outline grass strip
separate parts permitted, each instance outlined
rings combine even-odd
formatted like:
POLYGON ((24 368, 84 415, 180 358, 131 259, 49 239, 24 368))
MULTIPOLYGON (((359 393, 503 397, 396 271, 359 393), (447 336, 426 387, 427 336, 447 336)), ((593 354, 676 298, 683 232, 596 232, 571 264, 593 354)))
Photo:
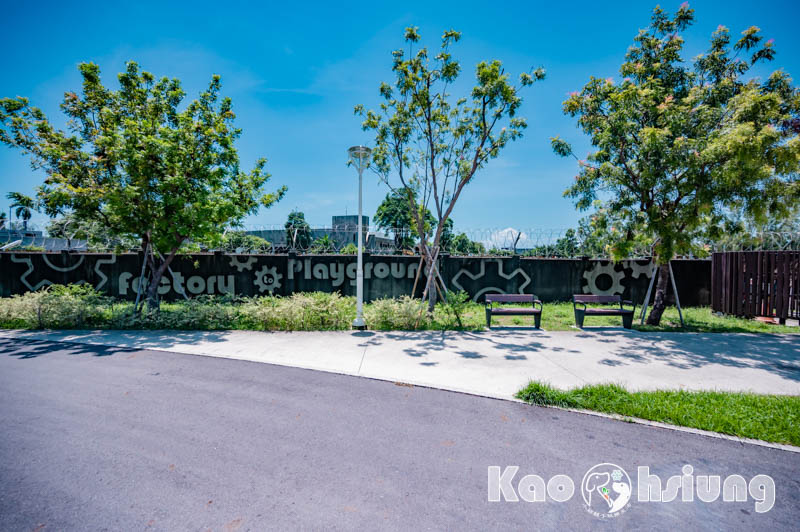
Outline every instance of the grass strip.
POLYGON ((533 404, 583 409, 615 414, 766 441, 800 446, 800 396, 772 395, 711 391, 664 390, 631 392, 616 384, 589 385, 567 390, 561 390, 541 381, 532 381, 518 393, 516 397, 533 404))

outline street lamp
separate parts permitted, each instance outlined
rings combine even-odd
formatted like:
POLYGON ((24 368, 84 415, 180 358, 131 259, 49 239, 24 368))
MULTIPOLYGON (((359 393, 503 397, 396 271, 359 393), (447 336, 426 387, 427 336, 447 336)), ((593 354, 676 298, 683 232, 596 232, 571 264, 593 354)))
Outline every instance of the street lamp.
POLYGON ((357 168, 359 176, 358 211, 358 237, 357 260, 357 315, 353 323, 353 327, 357 329, 365 329, 365 323, 363 317, 363 275, 362 244, 362 176, 363 170, 369 166, 371 149, 365 146, 353 146, 348 149, 348 154, 350 159, 357 168))

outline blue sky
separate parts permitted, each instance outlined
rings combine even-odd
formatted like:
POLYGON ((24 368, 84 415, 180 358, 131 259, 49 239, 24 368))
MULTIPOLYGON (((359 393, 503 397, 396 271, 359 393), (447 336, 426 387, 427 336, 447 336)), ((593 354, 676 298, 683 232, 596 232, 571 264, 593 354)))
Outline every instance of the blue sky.
MULTIPOLYGON (((132 59, 154 74, 180 78, 193 98, 216 72, 222 76, 224 94, 232 97, 243 134, 238 145, 244 168, 261 156, 267 157, 273 185, 288 185, 289 192, 281 203, 246 220, 251 226, 282 224, 291 209, 302 209, 311 225, 329 225, 331 215, 357 212, 357 181, 355 171, 345 166, 347 146, 372 141, 351 111, 356 103, 376 107, 380 81, 391 82, 391 51, 402 46, 403 27, 418 25, 425 44, 436 46, 442 31, 452 28, 462 32, 462 39, 453 50, 463 67, 461 90, 466 94, 477 61, 499 58, 513 75, 542 65, 549 73, 545 81, 525 90, 522 111, 530 126, 524 135, 478 176, 462 196, 452 215, 459 229, 518 228, 563 229, 574 225, 581 215, 562 194, 575 175, 575 162, 553 155, 547 139, 557 134, 574 143, 578 154, 588 151, 588 145, 570 118, 561 114, 561 103, 570 91, 579 90, 591 75, 618 78, 618 68, 638 29, 646 26, 655 2, 395 2, 391 3, 285 2, 125 2, 69 2, 5 3, 0 24, 0 40, 5 53, 0 56, 0 96, 27 96, 56 122, 62 122, 58 108, 63 92, 81 88, 76 65, 84 60, 99 63, 107 83, 116 86, 116 74, 132 59)), ((720 23, 729 27, 734 36, 751 25, 760 26, 766 38, 774 38, 777 58, 762 74, 780 67, 800 78, 800 35, 797 31, 800 2, 757 2, 733 1, 691 1, 698 21, 685 35, 688 58, 706 49, 709 35, 720 23)), ((31 193, 43 179, 20 153, 0 145, 0 208, 8 209, 7 191, 31 193)), ((365 178, 365 214, 372 215, 387 191, 372 174, 365 178)), ((675 11, 681 2, 661 2, 668 11, 675 11)))

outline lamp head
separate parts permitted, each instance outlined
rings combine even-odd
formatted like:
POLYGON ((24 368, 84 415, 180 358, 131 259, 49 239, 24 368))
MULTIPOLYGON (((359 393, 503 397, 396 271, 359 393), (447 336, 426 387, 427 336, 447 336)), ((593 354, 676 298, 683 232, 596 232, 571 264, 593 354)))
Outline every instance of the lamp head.
POLYGON ((358 145, 360 146, 353 146, 348 149, 348 154, 358 169, 366 168, 369 164, 369 160, 370 156, 372 150, 368 147, 358 145))

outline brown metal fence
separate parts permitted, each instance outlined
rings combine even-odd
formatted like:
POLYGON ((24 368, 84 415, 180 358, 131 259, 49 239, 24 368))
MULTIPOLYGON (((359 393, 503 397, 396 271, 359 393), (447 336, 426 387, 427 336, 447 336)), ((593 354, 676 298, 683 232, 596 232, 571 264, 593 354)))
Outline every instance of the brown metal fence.
POLYGON ((787 318, 800 318, 800 251, 744 251, 715 253, 712 257, 712 289, 711 300, 713 310, 737 316, 752 317, 758 316, 775 317, 784 323, 787 318))

